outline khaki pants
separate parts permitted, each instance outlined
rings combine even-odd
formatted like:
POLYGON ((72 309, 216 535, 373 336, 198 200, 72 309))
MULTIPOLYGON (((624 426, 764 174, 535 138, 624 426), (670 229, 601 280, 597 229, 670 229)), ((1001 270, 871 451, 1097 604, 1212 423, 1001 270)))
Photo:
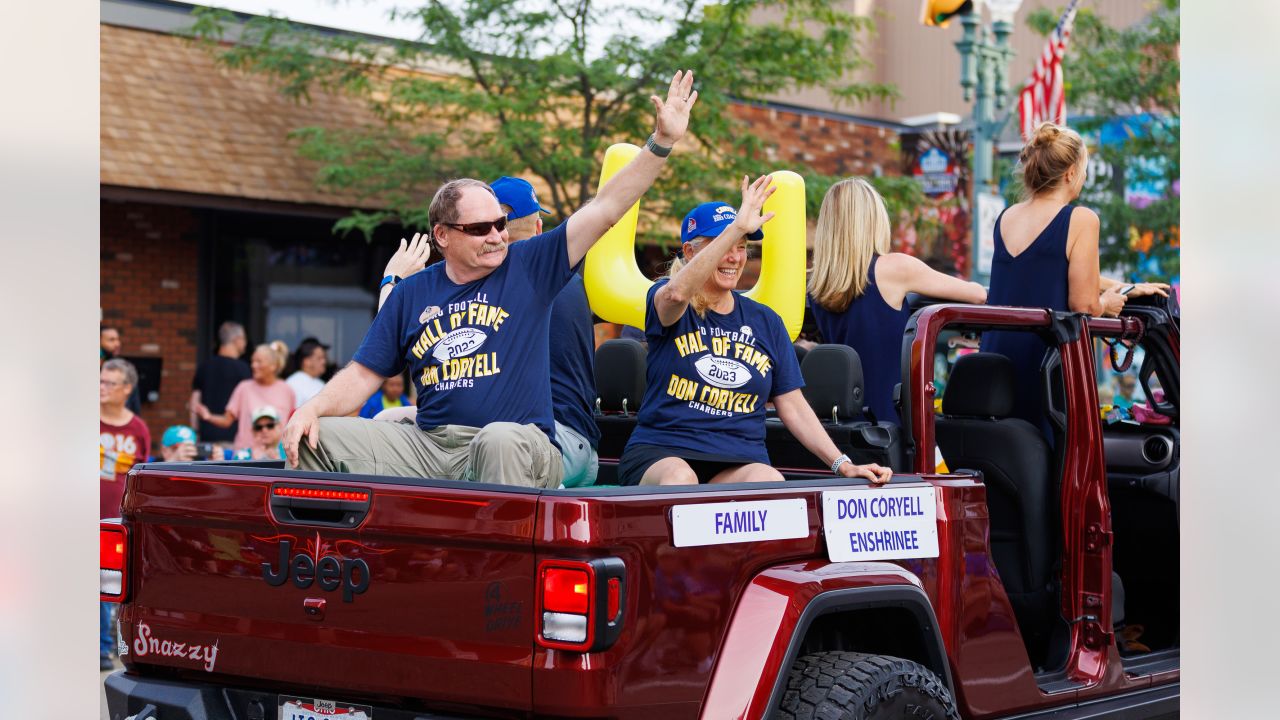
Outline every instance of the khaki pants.
POLYGON ((320 418, 318 447, 313 451, 305 437, 299 446, 299 468, 308 470, 405 477, 426 477, 485 482, 543 488, 559 486, 563 475, 562 455, 536 425, 498 422, 479 428, 457 425, 444 425, 423 432, 413 422, 383 422, 351 417, 320 418))

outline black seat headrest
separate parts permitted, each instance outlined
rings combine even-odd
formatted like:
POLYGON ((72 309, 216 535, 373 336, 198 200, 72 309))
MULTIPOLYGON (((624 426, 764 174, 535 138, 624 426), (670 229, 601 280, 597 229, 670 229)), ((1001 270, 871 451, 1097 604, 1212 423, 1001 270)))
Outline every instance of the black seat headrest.
POLYGON ((619 338, 606 341, 595 350, 595 370, 596 386, 600 410, 608 412, 636 412, 640 406, 646 387, 647 349, 643 344, 633 339, 619 338))
POLYGON ((950 416, 990 417, 1002 418, 1010 416, 1014 408, 1015 377, 1013 364, 1005 355, 987 352, 979 352, 961 356, 956 362, 952 370, 943 395, 942 406, 943 414, 950 416))
POLYGON ((862 411, 864 398, 864 382, 861 362, 857 352, 849 346, 838 344, 823 344, 810 349, 800 366, 805 385, 803 393, 810 406, 822 421, 832 421, 833 407, 837 421, 848 421, 858 416, 862 411))

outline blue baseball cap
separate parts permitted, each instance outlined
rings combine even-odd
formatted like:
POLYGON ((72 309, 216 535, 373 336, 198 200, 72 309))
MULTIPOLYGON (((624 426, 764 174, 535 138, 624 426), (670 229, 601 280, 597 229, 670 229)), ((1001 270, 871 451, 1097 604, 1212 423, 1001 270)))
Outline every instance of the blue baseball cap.
POLYGON ((494 192, 499 203, 513 208, 507 215, 508 221, 532 215, 538 212, 550 212, 541 207, 534 190, 531 184, 523 179, 503 176, 489 184, 494 192))
MULTIPOLYGON (((681 227, 681 242, 690 242, 699 237, 716 237, 736 219, 736 209, 727 203, 718 201, 712 201, 698 205, 686 215, 681 227)), ((764 236, 763 230, 761 229, 747 235, 747 239, 755 241, 762 240, 764 236)))
POLYGON ((170 447, 178 444, 187 443, 196 443, 197 438, 195 432, 191 427, 184 425, 175 425, 167 428, 162 437, 162 447, 170 447))

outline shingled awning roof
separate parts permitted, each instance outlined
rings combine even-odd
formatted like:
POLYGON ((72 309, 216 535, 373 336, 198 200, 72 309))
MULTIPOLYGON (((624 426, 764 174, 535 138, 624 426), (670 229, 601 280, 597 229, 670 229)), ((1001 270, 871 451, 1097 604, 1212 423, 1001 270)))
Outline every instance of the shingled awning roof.
POLYGON ((378 122, 358 99, 316 91, 309 103, 298 104, 282 96, 266 77, 220 68, 207 50, 178 36, 103 24, 100 28, 101 136, 100 183, 105 186, 191 193, 258 200, 344 207, 377 207, 377 202, 318 188, 314 182, 320 164, 301 158, 287 133, 301 127, 352 128, 378 122))

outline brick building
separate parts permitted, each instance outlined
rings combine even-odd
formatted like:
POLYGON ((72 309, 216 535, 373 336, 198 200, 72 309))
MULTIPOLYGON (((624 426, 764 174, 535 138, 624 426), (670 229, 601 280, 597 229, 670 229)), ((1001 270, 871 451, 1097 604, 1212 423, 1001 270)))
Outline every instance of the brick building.
MULTIPOLYGON (((372 119, 358 100, 316 92, 308 104, 288 102, 264 77, 234 73, 218 67, 208 52, 174 34, 190 24, 190 5, 164 0, 103 0, 101 7, 101 313, 103 320, 121 326, 124 356, 136 359, 146 377, 143 415, 157 436, 170 424, 187 421, 185 406, 197 362, 216 350, 215 328, 226 319, 244 323, 251 344, 279 338, 292 347, 310 334, 333 346, 331 360, 342 365, 349 359, 374 313, 378 278, 401 233, 398 227, 382 227, 371 242, 332 236, 333 221, 371 203, 316 187, 317 164, 299 157, 287 133, 302 126, 351 127, 372 119)), ((781 167, 803 164, 825 174, 901 174, 898 138, 905 126, 856 116, 783 104, 743 105, 733 109, 756 133, 777 143, 771 154, 781 167)))

